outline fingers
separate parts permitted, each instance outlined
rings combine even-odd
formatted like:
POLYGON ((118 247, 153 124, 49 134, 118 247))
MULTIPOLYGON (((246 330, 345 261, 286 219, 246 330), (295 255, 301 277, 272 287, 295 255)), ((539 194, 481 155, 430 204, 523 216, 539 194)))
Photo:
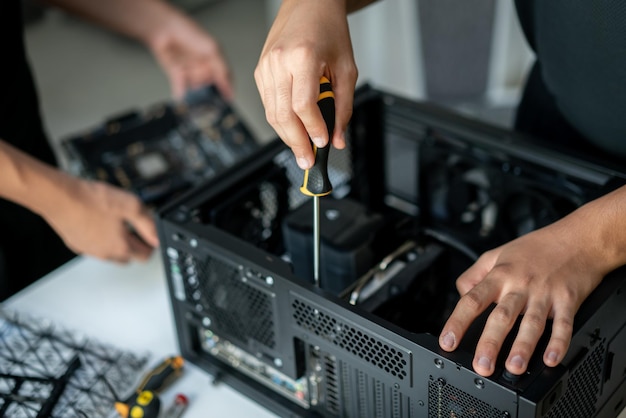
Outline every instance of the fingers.
POLYGON ((356 65, 353 55, 345 11, 339 2, 309 2, 283 3, 271 29, 255 71, 255 79, 266 113, 266 119, 280 137, 292 150, 301 169, 308 169, 315 163, 311 141, 318 147, 324 147, 330 142, 337 148, 345 147, 344 133, 352 113, 352 104, 357 75, 356 65), (319 84, 321 76, 326 76, 331 82, 335 99, 335 128, 330 134, 317 104, 319 93, 319 84))
POLYGON ((131 220, 131 223, 135 231, 140 238, 144 242, 151 247, 155 248, 159 246, 159 242, 158 235, 154 221, 151 216, 147 213, 143 213, 131 220))
MULTIPOLYGON (((473 367, 476 372, 484 376, 490 376, 494 371, 497 358, 503 343, 527 302, 525 296, 518 293, 507 293, 496 306, 490 314, 487 320, 482 334, 477 344, 473 362, 473 367)), ((519 368, 526 368, 519 354, 510 358, 510 362, 514 363, 519 368)))
POLYGON ((488 317, 476 347, 472 366, 477 373, 484 376, 490 376, 494 372, 498 356, 507 337, 510 333, 519 317, 523 315, 516 335, 504 365, 509 372, 516 375, 525 373, 538 343, 545 331, 547 321, 550 317, 554 318, 549 342, 543 354, 544 363, 551 367, 558 365, 566 353, 572 338, 574 316, 577 310, 576 299, 564 291, 562 287, 552 288, 537 284, 529 285, 530 277, 511 270, 510 266, 499 265, 488 271, 490 254, 487 253, 458 279, 457 286, 460 292, 465 291, 452 314, 444 326, 439 338, 440 347, 446 351, 452 351, 458 347, 461 340, 469 327, 493 302, 497 304, 488 317))
POLYGON ((276 69, 272 70, 271 77, 267 76, 268 72, 257 73, 257 86, 262 95, 262 99, 266 112, 266 118, 281 138, 291 149, 300 168, 308 170, 314 163, 314 156, 310 141, 320 148, 331 142, 338 149, 345 148, 345 132, 352 113, 354 90, 354 82, 339 82, 331 80, 333 86, 335 101, 335 126, 331 137, 329 137, 328 127, 317 104, 319 93, 319 82, 321 75, 314 71, 304 71, 294 76, 283 70, 282 66, 277 65, 276 69), (291 84, 287 84, 283 80, 292 80, 291 84))
POLYGON ((575 306, 567 305, 555 309, 552 327, 552 331, 551 336, 543 356, 544 363, 548 366, 553 367, 559 364, 565 355, 570 344, 573 332, 573 319, 577 309, 575 306))
POLYGON ((283 63, 284 58, 281 51, 272 51, 269 58, 261 62, 255 73, 255 78, 265 109, 267 120, 281 138, 291 149, 300 168, 308 170, 314 163, 314 156, 309 137, 318 147, 322 147, 329 141, 327 128, 317 104, 320 74, 316 71, 308 69, 295 70, 298 76, 294 76, 288 64, 283 63))
POLYGON ((336 75, 333 86, 335 97, 335 107, 336 111, 335 126, 332 141, 333 146, 338 149, 342 149, 346 147, 345 137, 345 133, 353 111, 353 101, 356 82, 358 76, 356 67, 350 67, 346 72, 336 75))
POLYGON ((154 247, 147 244, 136 236, 129 232, 127 239, 130 258, 131 257, 138 260, 143 261, 147 260, 151 255, 153 251, 154 247))
POLYGON ((127 200, 125 204, 125 209, 122 213, 126 220, 137 235, 146 245, 153 248, 158 247, 159 241, 155 223, 149 211, 137 197, 129 193, 125 193, 123 198, 127 200))
POLYGON ((180 68, 173 68, 167 72, 173 97, 178 100, 182 99, 187 89, 187 84, 185 72, 180 68))
POLYGON ((517 335, 506 360, 505 365, 506 369, 511 373, 517 375, 523 374, 526 370, 538 342, 544 332, 549 313, 548 299, 537 302, 532 302, 526 310, 522 319, 520 325, 517 335))
POLYGON ((110 195, 117 203, 113 205, 116 209, 110 212, 111 221, 117 223, 117 240, 118 244, 112 249, 108 258, 120 262, 128 262, 134 259, 141 260, 145 260, 149 258, 154 248, 158 247, 159 241, 155 223, 148 209, 137 196, 125 191, 112 188, 108 188, 110 195))
POLYGON ((455 350, 472 322, 483 312, 490 306, 491 302, 497 299, 497 293, 498 289, 495 286, 483 285, 474 287, 474 288, 461 297, 454 310, 444 326, 440 335, 439 342, 442 349, 446 351, 451 351, 455 350))
POLYGON ((233 86, 232 78, 232 74, 226 64, 221 60, 216 66, 215 73, 215 84, 220 92, 222 96, 226 101, 231 102, 234 100, 235 94, 233 86))

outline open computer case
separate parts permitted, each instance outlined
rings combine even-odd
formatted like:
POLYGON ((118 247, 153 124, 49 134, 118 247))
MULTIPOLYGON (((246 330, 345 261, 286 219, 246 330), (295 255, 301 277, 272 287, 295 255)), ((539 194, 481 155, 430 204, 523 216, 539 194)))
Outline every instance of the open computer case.
POLYGON ((626 391, 626 274, 622 268, 608 275, 577 313, 573 338, 568 354, 560 365, 549 369, 540 360, 548 334, 544 335, 525 375, 513 376, 504 370, 502 357, 492 377, 481 377, 472 370, 473 349, 486 318, 477 320, 455 353, 442 352, 436 338, 458 299, 454 280, 484 251, 558 219, 588 201, 626 183, 626 174, 615 167, 539 146, 519 134, 454 114, 431 104, 412 101, 365 86, 357 90, 346 150, 331 150, 328 169, 334 189, 332 195, 321 198, 320 287, 315 286, 312 277, 312 200, 300 192, 303 173, 297 166, 290 150, 277 140, 213 178, 164 205, 158 214, 158 229, 180 349, 184 357, 281 416, 326 417, 483 417, 566 418, 615 417, 625 405, 626 391))

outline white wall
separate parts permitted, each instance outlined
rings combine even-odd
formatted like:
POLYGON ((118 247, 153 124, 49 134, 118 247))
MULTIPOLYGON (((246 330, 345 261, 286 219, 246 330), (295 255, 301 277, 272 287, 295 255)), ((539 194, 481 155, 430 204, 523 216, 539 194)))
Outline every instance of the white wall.
POLYGON ((494 105, 505 105, 518 100, 520 89, 524 82, 527 73, 534 58, 534 54, 527 44, 517 18, 513 0, 498 0, 496 7, 491 63, 487 89, 487 99, 494 105))
MULTIPOLYGON (((425 97, 424 77, 418 21, 419 21, 418 0, 379 0, 379 1, 351 15, 349 21, 356 62, 359 69, 359 83, 368 82, 376 87, 412 98, 420 99, 425 97)), ((489 102, 495 105, 509 105, 517 100, 522 85, 533 56, 523 37, 515 12, 513 0, 498 0, 496 6, 491 55, 486 96, 489 102)), ((282 0, 267 0, 268 26, 272 21, 282 0)))
POLYGON ((359 69, 359 78, 358 83, 368 82, 378 88, 407 97, 418 99, 424 97, 423 73, 421 55, 419 29, 417 24, 418 18, 418 11, 417 2, 413 0, 383 0, 369 6, 362 10, 352 14, 349 18, 350 27, 356 62, 359 69))

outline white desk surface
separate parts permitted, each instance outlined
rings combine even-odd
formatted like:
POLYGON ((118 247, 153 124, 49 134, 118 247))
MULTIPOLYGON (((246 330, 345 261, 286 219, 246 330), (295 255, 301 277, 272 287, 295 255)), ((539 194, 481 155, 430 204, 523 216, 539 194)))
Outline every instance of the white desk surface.
MULTIPOLYGON (((142 354, 147 352, 151 354, 150 364, 157 364, 163 357, 179 353, 160 254, 156 253, 147 263, 133 263, 123 266, 90 258, 79 257, 49 274, 36 283, 10 298, 3 304, 8 308, 52 320, 62 326, 75 330, 99 341, 142 354)), ((189 407, 183 415, 184 418, 204 418, 275 417, 277 416, 225 384, 211 385, 211 376, 187 361, 183 376, 164 392, 161 397, 164 405, 169 405, 177 393, 184 393, 190 400, 189 407)), ((617 417, 626 418, 626 409, 617 417)))
MULTIPOLYGON (((78 332, 99 341, 112 344, 119 348, 133 351, 139 354, 150 352, 149 364, 154 365, 165 357, 179 353, 160 255, 156 254, 147 262, 123 266, 90 258, 78 257, 7 300, 3 305, 7 308, 52 320, 59 325, 78 332)), ((189 399, 189 406, 182 418, 202 418, 277 417, 273 413, 224 384, 212 385, 210 375, 186 361, 184 374, 162 393, 161 399, 166 408, 177 393, 184 393, 189 399)))

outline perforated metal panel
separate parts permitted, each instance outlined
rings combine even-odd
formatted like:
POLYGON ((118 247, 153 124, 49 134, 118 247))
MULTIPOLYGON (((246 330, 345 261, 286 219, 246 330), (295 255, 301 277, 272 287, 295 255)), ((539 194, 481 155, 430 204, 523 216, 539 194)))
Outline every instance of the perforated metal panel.
POLYGON ((409 376, 408 355, 390 344, 371 336, 372 332, 349 325, 335 316, 324 312, 299 299, 295 299, 292 303, 292 316, 298 326, 328 341, 346 351, 364 360, 386 372, 392 376, 401 380, 405 379, 409 376))
POLYGON ((368 373, 342 361, 338 363, 341 370, 340 378, 343 409, 339 416, 359 418, 416 418, 413 400, 399 391, 396 387, 389 385, 373 377, 368 373))
POLYGON ((252 339, 269 348, 274 348, 276 344, 275 337, 275 328, 271 295, 247 282, 238 268, 215 258, 207 257, 202 260, 187 257, 187 271, 195 272, 196 280, 186 280, 186 286, 187 298, 196 302, 203 309, 202 313, 210 318, 213 328, 220 331, 220 335, 245 342, 252 339))
POLYGON ((325 355, 323 365, 324 363, 325 392, 326 410, 335 416, 340 412, 340 404, 339 381, 340 377, 338 374, 338 366, 336 358, 330 355, 325 355))
POLYGON ((593 351, 590 352, 572 374, 568 381, 567 390, 563 395, 550 410, 546 417, 549 418, 586 418, 594 416, 596 409, 596 405, 599 392, 599 387, 602 374, 602 365, 604 361, 605 345, 605 340, 602 340, 593 351))
POLYGON ((457 418, 500 418, 508 416, 504 411, 499 410, 450 384, 448 384, 442 379, 435 379, 431 377, 428 388, 428 418, 452 417, 457 418))

